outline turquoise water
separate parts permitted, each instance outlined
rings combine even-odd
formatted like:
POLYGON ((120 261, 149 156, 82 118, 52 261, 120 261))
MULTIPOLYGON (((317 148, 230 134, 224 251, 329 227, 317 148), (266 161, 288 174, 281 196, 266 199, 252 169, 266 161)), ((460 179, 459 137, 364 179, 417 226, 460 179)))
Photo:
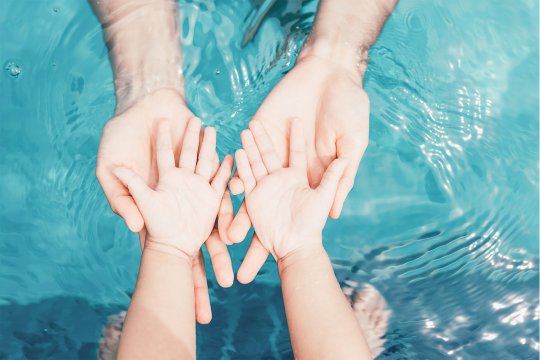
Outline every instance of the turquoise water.
MULTIPOLYGON (((370 54, 371 60, 365 83, 372 105, 370 143, 341 220, 328 223, 324 238, 340 280, 368 281, 381 290, 393 312, 382 359, 537 359, 539 354, 538 259, 539 224, 538 179, 539 150, 538 135, 538 1, 412 1, 402 0, 370 54)), ((99 24, 86 1, 60 1, 4 0, 0 6, 0 187, 0 359, 43 358, 95 358, 101 329, 108 316, 126 308, 134 285, 140 252, 136 236, 110 211, 93 173, 101 128, 114 110, 112 75, 99 24)), ((228 153, 239 147, 239 133, 273 85, 288 71, 312 23, 316 2, 279 1, 271 8, 254 9, 251 0, 220 2, 182 1, 186 82, 190 107, 207 123, 218 127, 220 153, 228 153), (240 46, 247 32, 256 34, 244 47, 240 46), (264 15, 259 28, 253 26, 264 15)), ((220 289, 209 271, 214 317, 212 325, 198 327, 198 348, 200 359, 292 358, 275 267, 270 261, 254 284, 220 289)), ((248 242, 230 248, 237 268, 248 242)))

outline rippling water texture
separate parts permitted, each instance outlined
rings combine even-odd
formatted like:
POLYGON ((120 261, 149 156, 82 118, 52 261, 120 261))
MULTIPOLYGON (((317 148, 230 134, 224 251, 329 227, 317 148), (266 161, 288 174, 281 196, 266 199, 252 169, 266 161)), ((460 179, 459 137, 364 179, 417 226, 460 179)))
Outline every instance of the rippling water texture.
MULTIPOLYGON (((328 223, 324 237, 341 280, 369 281, 382 292, 393 312, 383 358, 538 359, 538 228, 538 1, 422 1, 402 0, 370 54, 371 59, 365 85, 372 102, 370 145, 341 220, 328 223)), ((0 153, 0 358, 94 358, 101 329, 108 316, 126 307, 134 284, 140 253, 136 239, 109 208, 93 174, 101 128, 114 109, 112 75, 99 24, 85 1, 58 1, 4 0, 0 6, 0 153)), ((273 85, 289 70, 311 26, 316 3, 269 2, 254 8, 251 1, 182 2, 182 24, 188 97, 193 111, 218 128, 220 153, 231 152, 239 146, 239 133, 273 85)), ((214 309, 213 324, 198 328, 199 357, 204 358, 291 358, 291 353, 275 266, 269 262, 255 284, 224 289, 217 288, 213 275, 209 273, 214 309)), ((247 243, 232 247, 235 267, 239 265, 247 243)))

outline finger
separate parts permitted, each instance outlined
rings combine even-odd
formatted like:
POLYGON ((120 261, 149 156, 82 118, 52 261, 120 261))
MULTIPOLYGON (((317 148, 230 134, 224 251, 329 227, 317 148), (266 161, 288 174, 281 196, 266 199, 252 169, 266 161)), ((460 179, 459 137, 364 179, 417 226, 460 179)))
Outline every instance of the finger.
POLYGON ((233 195, 238 195, 244 192, 244 185, 239 176, 237 170, 236 170, 234 175, 231 180, 230 179, 229 186, 230 190, 233 195))
POLYGON ((250 283, 255 277, 266 261, 268 257, 269 253, 264 247, 258 238, 256 234, 253 237, 252 241, 244 259, 237 273, 237 278, 240 283, 245 284, 250 283))
POLYGON ((243 148, 246 153, 254 176, 256 180, 260 180, 260 179, 268 174, 268 172, 264 164, 259 151, 255 142, 253 135, 250 130, 244 130, 241 134, 241 140, 243 148))
POLYGON ((229 228, 227 233, 228 239, 234 243, 238 243, 244 240, 251 227, 251 221, 246 208, 245 202, 243 202, 238 211, 229 228))
POLYGON ((303 130, 303 126, 299 120, 296 119, 291 122, 291 127, 289 145, 290 143, 289 154, 289 166, 299 168, 304 170, 307 169, 307 161, 305 149, 305 140, 303 130))
POLYGON ((201 127, 201 123, 200 119, 196 118, 192 118, 189 122, 185 133, 182 148, 180 155, 179 163, 179 167, 192 171, 195 171, 199 146, 199 140, 201 127))
POLYGON ((321 181, 319 185, 316 190, 325 200, 329 207, 328 209, 330 210, 330 206, 332 205, 338 186, 340 180, 344 172, 346 165, 346 161, 339 159, 335 159, 329 166, 325 172, 321 181))
POLYGON ((194 258, 192 266, 193 272, 195 306, 196 318, 198 323, 202 324, 206 324, 210 323, 212 316, 209 294, 202 250, 199 250, 198 255, 194 258))
POLYGON ((218 231, 214 230, 208 239, 205 243, 210 256, 216 279, 219 285, 225 288, 230 287, 234 281, 234 275, 230 255, 227 249, 227 245, 220 240, 218 231))
POLYGON ((156 143, 156 154, 158 169, 159 173, 160 173, 175 166, 175 162, 173 150, 172 145, 170 127, 167 122, 164 121, 159 124, 156 143))
POLYGON ((250 164, 246 153, 244 149, 240 149, 236 151, 236 160, 237 170, 241 180, 242 180, 244 187, 245 194, 249 194, 256 184, 255 178, 250 164))
POLYGON ((270 138, 267 133, 260 121, 252 121, 249 125, 249 129, 250 129, 254 138, 255 142, 265 166, 269 174, 283 167, 282 166, 281 162, 277 156, 273 145, 270 138))
POLYGON ((231 174, 234 161, 231 155, 226 155, 216 175, 212 181, 211 185, 218 194, 221 195, 223 194, 227 186, 231 174))
POLYGON ((213 179, 215 176, 220 166, 219 156, 215 150, 214 153, 212 163, 211 179, 213 179))
POLYGON ((228 237, 227 233, 232 222, 234 218, 233 207, 232 202, 229 191, 225 191, 223 195, 218 214, 218 229, 221 241, 228 245, 232 245, 233 243, 228 237))
POLYGON ((197 163, 196 168, 196 173, 204 178, 204 179, 209 181, 212 174, 212 168, 216 145, 216 132, 215 128, 211 127, 207 127, 204 131, 204 136, 201 145, 197 163))
POLYGON ((132 170, 128 168, 124 167, 118 167, 113 170, 114 175, 127 187, 129 191, 136 203, 139 208, 142 208, 149 197, 152 193, 154 191, 150 189, 141 177, 132 170))
POLYGON ((367 141, 363 141, 359 138, 350 136, 352 137, 344 137, 337 142, 337 148, 338 158, 344 160, 347 165, 343 176, 340 181, 338 189, 329 215, 336 220, 340 215, 345 201, 354 184, 357 171, 362 157, 367 146, 367 141))
POLYGON ((112 210, 114 212, 123 218, 130 231, 138 232, 144 227, 144 220, 134 200, 130 194, 128 189, 109 171, 98 168, 96 172, 97 177, 112 210))

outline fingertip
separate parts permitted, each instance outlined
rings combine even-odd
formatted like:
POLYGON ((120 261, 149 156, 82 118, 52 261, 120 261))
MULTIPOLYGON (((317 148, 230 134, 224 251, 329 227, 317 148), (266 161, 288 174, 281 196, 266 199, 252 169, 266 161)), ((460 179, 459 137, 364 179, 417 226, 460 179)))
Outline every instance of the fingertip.
POLYGON ((245 154, 245 150, 242 148, 235 150, 235 158, 237 162, 238 160, 238 158, 244 156, 245 154))
POLYGON ((143 229, 144 225, 144 221, 142 216, 132 197, 127 195, 125 195, 120 197, 116 198, 115 205, 115 209, 118 214, 123 218, 130 231, 135 232, 139 232, 143 229))
POLYGON ((243 236, 242 238, 242 233, 235 224, 232 224, 227 231, 227 239, 233 243, 234 244, 241 243, 244 238, 243 236))
POLYGON ((137 233, 141 231, 143 229, 144 225, 144 221, 140 214, 133 214, 133 215, 128 218, 130 219, 125 219, 125 221, 128 227, 132 232, 137 233))
POLYGON ((256 277, 256 273, 254 274, 243 267, 241 266, 239 270, 238 269, 237 278, 238 282, 245 285, 251 283, 255 278, 256 277))
POLYGON ((197 310, 197 316, 196 314, 197 322, 202 325, 206 325, 210 323, 212 319, 212 313, 207 311, 201 310, 197 310))
POLYGON ((231 267, 231 269, 225 274, 221 273, 220 275, 216 274, 216 278, 219 285, 224 288, 228 288, 232 286, 234 282, 234 274, 231 267))
MULTIPOLYGON (((241 132, 240 137, 243 145, 246 140, 249 140, 249 138, 251 134, 251 130, 247 129, 246 129, 241 132)), ((240 149, 238 150, 242 150, 244 149, 240 149)))
POLYGON ((244 186, 242 180, 237 177, 233 177, 230 181, 229 184, 230 192, 234 195, 238 195, 243 193, 244 191, 244 186))
POLYGON ((216 131, 215 127, 209 126, 204 129, 204 135, 205 137, 209 136, 213 137, 212 138, 216 136, 216 131))
POLYGON ((335 220, 337 220, 340 216, 341 212, 341 208, 338 209, 332 208, 330 212, 329 217, 335 220))

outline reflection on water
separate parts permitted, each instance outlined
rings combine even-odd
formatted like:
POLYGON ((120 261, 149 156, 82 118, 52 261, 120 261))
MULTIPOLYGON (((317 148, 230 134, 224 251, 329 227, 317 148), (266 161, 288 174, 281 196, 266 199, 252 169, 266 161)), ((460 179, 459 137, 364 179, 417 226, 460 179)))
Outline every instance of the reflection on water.
MULTIPOLYGON (((329 222, 325 234, 326 244, 335 264, 340 280, 371 281, 381 292, 394 312, 382 358, 538 358, 538 331, 538 6, 536 2, 502 3, 461 1, 424 3, 402 0, 373 50, 365 83, 372 107, 370 144, 341 220, 329 222)), ((13 34, 0 47, 0 91, 4 101, 0 102, 0 184, 4 190, 0 196, 0 312, 7 321, 0 325, 1 357, 31 357, 41 353, 57 358, 66 354, 85 357, 94 352, 105 317, 127 306, 134 282, 139 258, 138 243, 109 209, 94 176, 95 157, 101 129, 114 107, 112 77, 99 25, 86 2, 57 1, 53 4, 8 0, 7 11, 0 12, 0 28, 13 34)), ((216 2, 182 1, 182 22, 187 90, 191 108, 208 124, 218 126, 220 153, 232 152, 240 145, 238 136, 266 94, 291 66, 311 24, 316 5, 314 1, 266 1, 254 9, 250 1, 216 2)), ((200 357, 291 357, 275 269, 269 262, 255 285, 219 289, 210 273, 214 310, 214 324, 199 328, 200 357)), ((247 243, 232 248, 235 267, 241 262, 247 243)))

